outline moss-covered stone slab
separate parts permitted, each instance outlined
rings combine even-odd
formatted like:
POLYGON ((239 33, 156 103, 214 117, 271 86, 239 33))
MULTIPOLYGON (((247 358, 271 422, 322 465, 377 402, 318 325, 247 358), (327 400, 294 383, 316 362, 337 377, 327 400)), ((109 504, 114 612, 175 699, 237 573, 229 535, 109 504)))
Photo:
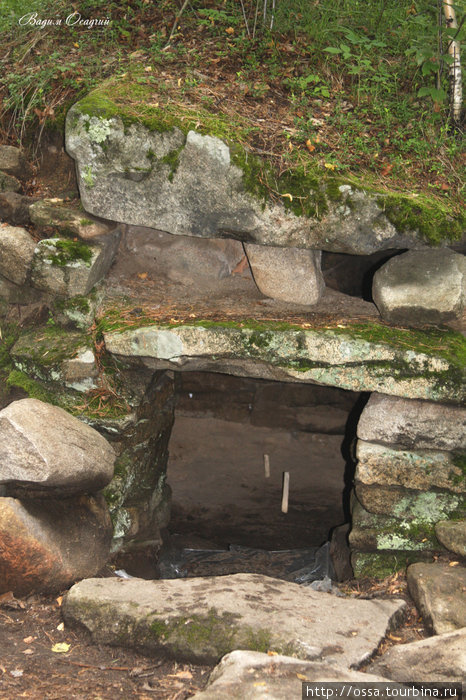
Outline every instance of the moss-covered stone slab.
POLYGON ((107 273, 114 259, 118 247, 120 236, 118 231, 99 242, 89 245, 77 240, 62 238, 54 238, 44 239, 39 242, 36 248, 32 265, 31 281, 33 286, 40 290, 53 296, 70 297, 81 295, 87 295, 92 289, 107 273))
POLYGON ((163 369, 216 371, 239 375, 281 380, 325 384, 355 391, 379 391, 400 396, 457 402, 463 401, 465 394, 464 371, 462 355, 466 346, 464 337, 456 333, 442 335, 443 345, 423 332, 413 335, 379 326, 358 324, 332 328, 304 329, 285 324, 263 323, 204 322, 142 325, 132 328, 116 319, 110 323, 102 322, 107 350, 112 354, 128 358, 136 358, 152 368, 163 369))
POLYGON ((425 450, 411 451, 358 440, 356 454, 358 461, 355 477, 358 481, 367 485, 372 484, 378 484, 388 486, 402 486, 408 488, 428 491, 433 487, 457 493, 466 493, 466 478, 465 469, 460 466, 452 453, 432 450, 425 450))
POLYGON ((359 438, 363 441, 387 444, 410 449, 425 449, 453 451, 466 450, 466 409, 442 404, 386 396, 373 392, 358 421, 357 432, 359 438))
POLYGON ((161 106, 151 93, 151 86, 129 78, 108 80, 69 110, 66 122, 66 148, 76 162, 81 198, 86 211, 112 220, 157 228, 174 234, 210 237, 228 237, 262 245, 320 249, 355 254, 368 254, 381 249, 418 247, 427 241, 461 238, 465 224, 436 201, 389 192, 374 192, 360 183, 337 178, 309 162, 309 167, 291 163, 279 173, 267 159, 245 147, 251 126, 239 116, 235 124, 222 114, 171 103, 161 106))
POLYGON ((434 523, 443 520, 452 518, 456 519, 466 517, 466 500, 464 494, 455 494, 443 491, 417 491, 400 488, 377 485, 367 485, 356 482, 356 496, 366 510, 372 513, 383 515, 392 515, 398 518, 406 518, 410 520, 420 519, 425 522, 430 522, 434 523))
POLYGON ((353 550, 363 552, 389 551, 394 552, 414 552, 437 551, 441 548, 435 534, 434 524, 427 519, 423 519, 422 514, 416 518, 410 519, 376 514, 366 511, 358 501, 354 498, 352 509, 352 525, 349 540, 350 545, 353 550))
POLYGON ((90 350, 90 339, 84 332, 71 332, 52 324, 23 332, 11 349, 10 355, 17 370, 27 373, 34 379, 49 381, 61 381, 69 370, 69 363, 76 359, 78 355, 90 350))
POLYGON ((70 237, 75 237, 92 242, 92 240, 107 235, 115 227, 110 223, 102 222, 89 215, 82 209, 65 204, 63 200, 56 198, 41 200, 33 203, 29 209, 31 221, 38 226, 51 227, 55 229, 60 235, 70 237))
POLYGON ((238 574, 218 577, 150 581, 146 580, 89 579, 73 586, 64 600, 63 613, 67 624, 84 626, 90 633, 94 642, 139 648, 153 654, 165 653, 177 659, 216 662, 225 654, 238 648, 265 652, 274 651, 308 660, 322 659, 346 668, 359 664, 373 652, 387 631, 403 614, 405 603, 397 599, 376 601, 348 599, 320 593, 291 583, 255 574, 238 574))

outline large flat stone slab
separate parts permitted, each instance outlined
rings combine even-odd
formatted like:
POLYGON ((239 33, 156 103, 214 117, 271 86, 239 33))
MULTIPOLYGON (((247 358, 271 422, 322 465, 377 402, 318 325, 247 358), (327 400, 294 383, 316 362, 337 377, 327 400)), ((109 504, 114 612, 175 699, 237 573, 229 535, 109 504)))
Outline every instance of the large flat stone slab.
POLYGON ((193 696, 195 700, 219 700, 225 698, 236 700, 281 700, 301 697, 302 681, 317 682, 379 683, 385 681, 383 677, 342 668, 325 662, 307 662, 291 657, 279 655, 269 655, 254 651, 236 650, 226 655, 213 671, 205 689, 193 696))
POLYGON ((466 628, 451 632, 438 635, 419 641, 407 644, 401 644, 392 647, 369 667, 369 672, 381 675, 394 681, 410 683, 414 681, 451 683, 464 681, 466 677, 466 628))
POLYGON ((443 634, 466 626, 466 568, 460 565, 456 566, 436 562, 434 563, 416 563, 408 567, 407 576, 409 591, 426 624, 436 634, 443 634))
POLYGON ((35 399, 23 399, 12 403, 0 412, 0 483, 8 485, 9 496, 19 492, 45 497, 55 494, 67 496, 97 491, 112 480, 115 455, 113 448, 98 432, 60 408, 35 399))
MULTIPOLYGON (((137 359, 153 369, 202 370, 288 381, 308 382, 329 385, 357 391, 376 391, 409 397, 439 400, 461 401, 465 391, 463 369, 455 351, 449 356, 437 350, 427 351, 428 336, 418 337, 419 350, 409 343, 409 332, 401 343, 396 333, 369 324, 365 327, 358 324, 328 328, 295 327, 271 323, 206 321, 143 325, 126 330, 130 319, 126 319, 121 328, 104 334, 107 351, 122 357, 137 359), (386 340, 379 337, 386 332, 386 340)), ((458 334, 452 334, 455 343, 463 343, 463 338, 458 334)), ((118 319, 114 323, 118 328, 118 319)))
MULTIPOLYGON (((126 113, 132 85, 120 80, 104 84, 69 110, 66 125, 66 149, 76 161, 81 199, 86 210, 96 215, 129 224, 149 226, 175 234, 215 238, 229 237, 255 244, 284 247, 307 248, 357 254, 369 254, 378 250, 418 247, 424 244, 419 230, 405 230, 407 225, 396 225, 399 205, 410 211, 418 203, 402 197, 395 206, 387 194, 371 193, 321 172, 286 171, 283 178, 270 172, 270 164, 237 143, 228 143, 201 126, 198 131, 193 131, 200 115, 181 107, 180 118, 174 118, 173 110, 152 104, 153 95, 141 96, 144 86, 138 83, 138 93, 131 101, 131 113, 126 113), (138 120, 138 102, 143 104, 143 112, 138 120)), ((222 114, 216 113, 215 121, 224 131, 237 132, 222 114)), ((212 123, 212 114, 203 114, 208 125, 212 123)))
POLYGON ((149 581, 145 580, 88 579, 74 586, 67 595, 63 609, 66 623, 83 625, 91 634, 94 642, 143 648, 150 653, 164 652, 176 658, 210 662, 219 660, 224 654, 239 648, 263 651, 272 650, 307 660, 321 660, 347 668, 360 663, 373 652, 387 631, 402 615, 406 604, 400 600, 359 600, 342 598, 301 587, 296 584, 254 574, 237 574, 219 577, 149 581))
POLYGON ((447 405, 383 395, 373 392, 358 421, 357 432, 359 438, 365 441, 390 444, 411 449, 466 450, 466 409, 447 405))

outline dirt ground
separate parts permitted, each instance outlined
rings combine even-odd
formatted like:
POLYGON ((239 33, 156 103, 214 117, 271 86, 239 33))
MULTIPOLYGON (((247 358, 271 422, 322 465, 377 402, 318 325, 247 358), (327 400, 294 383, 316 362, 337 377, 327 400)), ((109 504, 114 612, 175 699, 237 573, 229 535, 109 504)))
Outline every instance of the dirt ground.
POLYGON ((60 599, 34 596, 24 600, 6 599, 4 595, 0 600, 0 699, 7 700, 26 698, 33 700, 111 700, 133 698, 144 700, 159 698, 170 700, 182 700, 191 696, 206 683, 211 667, 175 663, 161 658, 152 658, 124 649, 91 645, 83 633, 77 633, 63 626, 60 610, 60 599), (67 644, 68 651, 53 651, 55 644, 67 644))

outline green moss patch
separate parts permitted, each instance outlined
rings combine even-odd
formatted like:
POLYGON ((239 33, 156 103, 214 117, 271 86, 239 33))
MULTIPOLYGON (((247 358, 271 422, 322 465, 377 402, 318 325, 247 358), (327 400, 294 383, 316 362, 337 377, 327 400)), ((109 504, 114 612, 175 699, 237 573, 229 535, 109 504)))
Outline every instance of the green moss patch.
POLYGON ((91 263, 93 255, 92 249, 85 244, 77 241, 66 239, 48 239, 42 242, 42 246, 45 250, 43 254, 43 259, 54 266, 63 267, 75 263, 83 263, 89 267, 91 263))
POLYGON ((400 233, 418 231, 421 236, 431 244, 437 245, 446 240, 456 241, 461 239, 466 229, 466 215, 462 212, 454 214, 447 205, 424 195, 419 194, 410 197, 405 195, 392 193, 378 197, 377 201, 388 219, 400 233))

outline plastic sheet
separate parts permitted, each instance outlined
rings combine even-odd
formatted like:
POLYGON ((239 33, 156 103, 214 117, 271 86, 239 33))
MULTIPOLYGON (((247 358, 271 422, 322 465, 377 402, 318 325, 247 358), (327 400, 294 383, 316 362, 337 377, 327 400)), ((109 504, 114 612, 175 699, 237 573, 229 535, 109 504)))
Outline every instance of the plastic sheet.
POLYGON ((232 545, 226 550, 180 548, 172 547, 162 551, 158 564, 160 577, 165 579, 225 575, 236 573, 258 573, 304 585, 308 585, 316 581, 333 580, 335 576, 330 555, 330 543, 326 542, 323 546, 304 549, 282 550, 270 551, 232 545))

